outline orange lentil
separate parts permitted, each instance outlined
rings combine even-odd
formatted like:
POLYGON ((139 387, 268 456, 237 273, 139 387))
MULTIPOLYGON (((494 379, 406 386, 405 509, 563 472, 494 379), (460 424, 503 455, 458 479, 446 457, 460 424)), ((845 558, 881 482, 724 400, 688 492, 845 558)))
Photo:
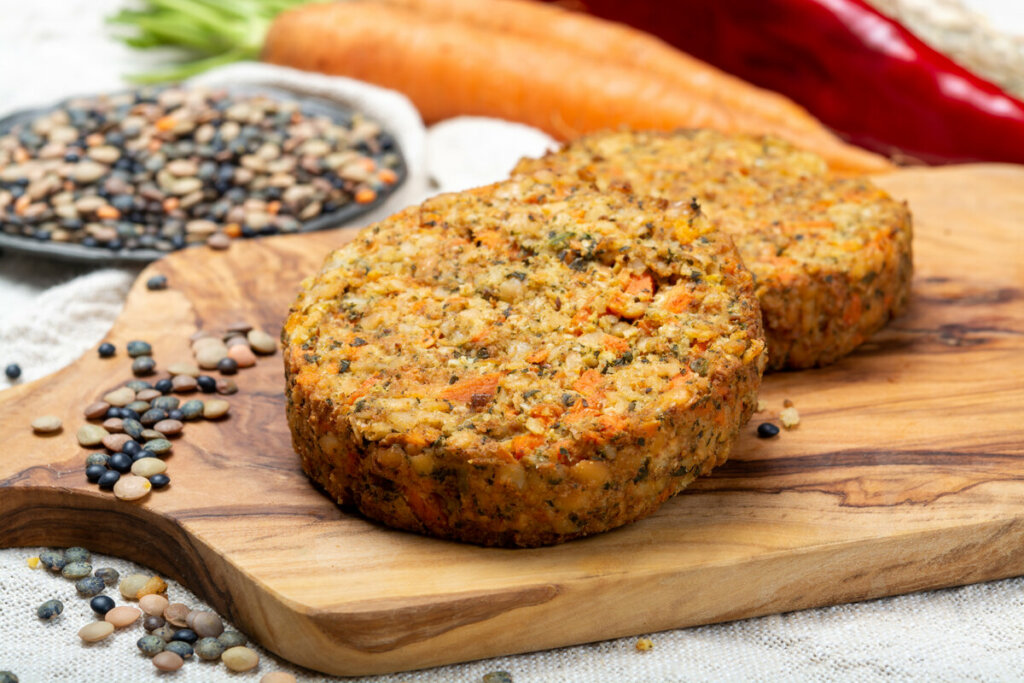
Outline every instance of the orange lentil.
POLYGON ((121 215, 119 210, 109 205, 100 206, 96 211, 96 216, 100 219, 118 219, 121 215))
POLYGON ((368 172, 372 172, 376 170, 376 164, 374 160, 368 157, 362 157, 359 161, 360 165, 368 172))
POLYGON ((241 234, 241 226, 237 223, 227 223, 224 228, 224 232, 228 237, 235 238, 239 237, 241 234))
POLYGON ((158 131, 164 132, 172 130, 177 124, 176 120, 173 116, 167 115, 161 117, 155 122, 155 126, 158 131))
POLYGON ((281 206, 281 202, 275 200, 268 203, 266 208, 267 212, 271 215, 277 215, 279 211, 281 206))
POLYGON ((23 148, 20 147, 14 151, 14 160, 18 163, 23 163, 29 160, 30 156, 28 152, 23 148))
POLYGON ((26 195, 21 195, 14 203, 14 208, 17 215, 22 215, 31 203, 31 199, 26 195))
POLYGON ((382 182, 386 184, 392 184, 396 182, 398 178, 397 174, 391 169, 386 168, 380 170, 378 174, 378 179, 382 182))
POLYGON ((178 208, 180 204, 180 200, 176 197, 168 197, 163 201, 162 205, 165 212, 168 213, 178 208))
POLYGON ((355 201, 360 204, 366 204, 376 200, 377 194, 373 189, 366 187, 361 187, 355 194, 355 201))
POLYGON ((148 151, 153 152, 159 151, 163 144, 161 140, 154 138, 149 141, 147 147, 148 151))

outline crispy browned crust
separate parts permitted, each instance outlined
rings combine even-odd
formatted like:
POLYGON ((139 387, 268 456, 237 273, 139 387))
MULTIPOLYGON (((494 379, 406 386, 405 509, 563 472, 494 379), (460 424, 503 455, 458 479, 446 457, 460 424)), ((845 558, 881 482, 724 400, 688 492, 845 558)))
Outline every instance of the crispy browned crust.
POLYGON ((337 500, 395 528, 486 545, 536 547, 611 529, 648 515, 695 478, 725 460, 740 428, 753 412, 764 363, 764 344, 753 282, 730 241, 690 207, 618 193, 595 193, 590 186, 541 175, 460 194, 438 197, 364 230, 355 241, 330 255, 320 273, 305 283, 284 329, 289 425, 305 471, 337 500), (647 275, 653 288, 623 299, 623 288, 647 275), (521 284, 504 289, 506 273, 521 284), (492 388, 464 391, 466 385, 492 388))
POLYGON ((696 130, 671 133, 641 132, 612 132, 584 137, 540 159, 523 159, 515 172, 532 173, 541 168, 577 175, 604 188, 620 186, 641 194, 665 197, 675 201, 696 198, 712 220, 733 237, 745 262, 754 275, 763 315, 769 355, 768 370, 800 369, 829 364, 846 355, 903 310, 909 297, 912 270, 911 217, 906 205, 895 201, 865 178, 841 178, 830 174, 821 158, 773 138, 737 136, 696 130))

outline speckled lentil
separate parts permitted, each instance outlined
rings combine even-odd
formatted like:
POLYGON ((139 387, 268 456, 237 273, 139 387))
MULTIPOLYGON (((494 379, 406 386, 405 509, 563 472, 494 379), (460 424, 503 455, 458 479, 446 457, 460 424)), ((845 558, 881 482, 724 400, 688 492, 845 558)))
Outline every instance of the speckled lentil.
POLYGON ((78 594, 84 597, 90 597, 95 596, 102 592, 106 587, 104 582, 101 578, 94 576, 87 576, 76 581, 75 587, 78 594))
POLYGON ((162 638, 166 642, 170 641, 176 629, 172 626, 168 624, 165 624, 153 630, 152 633, 162 638))
POLYGON ((105 567, 103 568, 99 568, 95 570, 94 575, 102 579, 107 587, 117 585, 119 578, 119 572, 113 568, 105 567))
POLYGON ((165 641, 158 636, 151 635, 147 635, 138 639, 137 646, 141 652, 147 656, 151 657, 163 651, 165 647, 165 641))
POLYGON ((134 340, 128 342, 126 349, 129 356, 133 358, 152 355, 152 347, 150 343, 140 340, 134 340))
POLYGON ((58 600, 53 599, 43 602, 37 609, 37 618, 47 621, 51 621, 57 618, 63 611, 64 607, 62 602, 58 600))
POLYGON ((41 552, 39 556, 40 562, 47 568, 55 572, 59 572, 68 563, 63 550, 58 550, 48 549, 41 552))
POLYGON ((226 631, 217 637, 218 641, 227 649, 239 646, 243 646, 247 643, 247 639, 238 631, 226 631))
POLYGON ((180 407, 185 420, 195 420, 203 416, 204 410, 204 405, 203 401, 195 399, 186 402, 180 407))
POLYGON ((79 561, 67 563, 61 570, 61 574, 64 578, 77 580, 91 575, 93 569, 90 563, 79 561))
POLYGON ((137 376, 146 376, 154 373, 156 366, 155 360, 149 356, 139 356, 132 362, 132 372, 137 376))
POLYGON ((206 660, 214 660, 219 659, 225 650, 225 647, 214 637, 205 637, 198 640, 194 646, 194 650, 197 657, 206 660))
POLYGON ((0 683, 19 683, 19 678, 13 672, 7 671, 0 671, 0 683))
POLYGON ((184 659, 190 658, 194 652, 192 645, 183 641, 173 640, 166 643, 165 650, 177 654, 184 659))

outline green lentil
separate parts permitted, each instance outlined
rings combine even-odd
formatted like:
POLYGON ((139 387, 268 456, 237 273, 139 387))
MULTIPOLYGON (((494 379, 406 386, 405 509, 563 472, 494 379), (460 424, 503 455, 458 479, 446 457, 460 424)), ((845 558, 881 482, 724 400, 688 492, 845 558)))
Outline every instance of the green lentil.
POLYGON ((506 671, 493 671, 495 672, 490 672, 484 675, 482 679, 482 683, 512 683, 513 681, 511 674, 506 671))
POLYGON ((65 559, 69 562, 83 562, 87 563, 91 561, 91 553, 85 548, 76 546, 68 548, 64 551, 65 559))
POLYGON ((9 671, 0 671, 0 683, 19 683, 18 677, 13 673, 9 671))
POLYGON ((63 550, 43 550, 39 556, 40 562, 46 567, 52 571, 57 572, 61 571, 67 563, 63 550))
POLYGON ((158 455, 164 455, 170 453, 173 447, 170 441, 166 439, 160 438, 146 442, 145 449, 150 451, 158 455))
POLYGON ((61 601, 53 599, 55 600, 49 600, 41 604, 37 609, 37 614, 38 618, 47 621, 51 621, 57 618, 62 612, 64 607, 61 601))
POLYGON ((245 645, 247 640, 242 634, 236 631, 226 631, 216 638, 225 649, 245 645))
POLYGON ((144 341, 135 340, 133 341, 129 341, 126 347, 127 352, 130 357, 135 358, 143 356, 152 356, 152 347, 149 343, 144 341))
POLYGON ((140 415, 150 409, 150 403, 144 401, 136 400, 131 402, 124 407, 134 411, 140 414, 140 415))
POLYGON ((161 409, 169 412, 178 408, 180 404, 180 400, 176 397, 172 396, 162 396, 151 401, 151 408, 161 409))
POLYGON ((93 465, 100 465, 107 466, 110 457, 105 453, 92 453, 86 457, 85 462, 86 466, 93 465))
POLYGON ((197 657, 206 660, 214 660, 219 659, 221 655, 227 648, 214 637, 205 637, 197 641, 194 646, 194 650, 197 657))
POLYGON ((61 571, 62 577, 70 579, 80 579, 89 576, 92 572, 92 565, 86 562, 70 562, 65 565, 61 571))
POLYGON ((117 585, 119 578, 119 572, 112 568, 107 567, 96 569, 94 573, 95 576, 103 580, 104 584, 109 587, 117 585))
POLYGON ((153 374, 155 372, 156 364, 155 360, 150 356, 139 356, 133 361, 131 369, 136 376, 145 376, 153 374))
POLYGON ((185 402, 180 409, 185 420, 194 420, 198 419, 202 416, 204 407, 203 401, 195 399, 185 402))
POLYGON ((152 384, 143 380, 136 380, 127 381, 124 386, 132 391, 137 392, 147 389, 153 388, 152 384))
POLYGON ((127 434, 134 439, 140 438, 144 428, 141 422, 132 418, 125 418, 123 421, 122 427, 125 434, 127 434))
POLYGON ((147 635, 140 638, 137 642, 137 646, 142 653, 149 657, 153 656, 164 650, 166 644, 164 640, 158 636, 152 635, 147 635))
POLYGON ((164 649, 179 655, 182 659, 186 659, 192 656, 194 650, 191 645, 183 641, 171 641, 166 643, 164 649))
POLYGON ((98 595, 105 589, 106 585, 102 578, 95 576, 87 576, 76 581, 75 586, 77 593, 84 597, 92 597, 98 595))

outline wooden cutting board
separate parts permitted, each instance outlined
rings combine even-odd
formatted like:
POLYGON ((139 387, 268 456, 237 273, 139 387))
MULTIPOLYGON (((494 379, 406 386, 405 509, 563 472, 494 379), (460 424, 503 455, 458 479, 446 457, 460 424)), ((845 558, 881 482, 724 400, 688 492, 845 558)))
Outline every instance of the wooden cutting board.
MULTIPOLYGON (((84 481, 83 451, 74 440, 83 407, 130 376, 127 356, 101 361, 93 351, 53 376, 0 393, 0 543, 7 546, 76 544, 142 562, 184 583, 268 648, 299 664, 330 673, 350 675, 396 671, 1024 574, 1024 168, 1007 165, 903 171, 878 180, 895 196, 909 200, 915 219, 915 282, 912 308, 852 356, 826 369, 768 376, 761 393, 768 409, 747 426, 729 462, 644 521, 596 537, 536 550, 485 549, 394 531, 341 510, 309 484, 293 454, 284 417, 281 353, 239 374, 230 420, 189 424, 169 460, 172 485, 139 503, 121 502, 84 481), (785 398, 792 400, 803 418, 799 427, 769 441, 753 438, 755 423, 776 416, 785 398), (62 416, 65 433, 47 439, 32 435, 29 422, 42 413, 62 416)), ((109 337, 121 350, 129 339, 149 339, 162 366, 189 358, 188 337, 199 327, 218 331, 234 320, 249 320, 277 333, 300 279, 316 270, 326 251, 352 235, 337 232, 236 243, 226 254, 192 249, 157 262, 141 275, 109 337), (168 275, 170 290, 147 292, 143 282, 156 272, 168 275)))

